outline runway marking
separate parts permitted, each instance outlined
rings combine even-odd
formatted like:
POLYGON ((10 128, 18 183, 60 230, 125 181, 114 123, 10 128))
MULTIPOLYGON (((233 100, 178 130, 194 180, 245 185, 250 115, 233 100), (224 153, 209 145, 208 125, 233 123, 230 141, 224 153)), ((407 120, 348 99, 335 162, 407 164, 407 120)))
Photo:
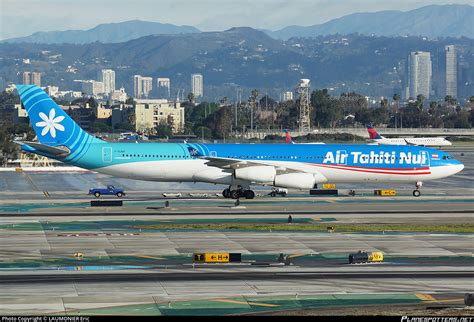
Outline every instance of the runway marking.
POLYGON ((437 301, 434 297, 428 294, 420 293, 416 293, 415 295, 420 299, 424 301, 437 301))
POLYGON ((438 303, 453 302, 457 302, 461 301, 462 303, 463 299, 461 298, 457 299, 453 299, 445 300, 429 300, 425 302, 434 303, 438 303))
POLYGON ((138 257, 145 258, 154 259, 161 260, 165 258, 163 258, 150 256, 144 255, 140 256, 136 256, 138 257))
POLYGON ((234 300, 224 299, 217 299, 213 301, 221 302, 237 304, 248 305, 260 306, 267 307, 278 307, 281 305, 263 303, 249 302, 238 301, 234 300))

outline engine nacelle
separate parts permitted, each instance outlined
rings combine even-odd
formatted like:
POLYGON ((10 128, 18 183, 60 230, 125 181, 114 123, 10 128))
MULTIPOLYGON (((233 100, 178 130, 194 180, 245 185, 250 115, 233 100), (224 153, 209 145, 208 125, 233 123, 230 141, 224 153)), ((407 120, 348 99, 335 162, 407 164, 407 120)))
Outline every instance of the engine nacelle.
POLYGON ((236 179, 244 180, 248 181, 257 182, 273 182, 276 174, 276 169, 272 166, 250 166, 252 167, 239 168, 235 170, 234 174, 236 179))
POLYGON ((310 173, 290 173, 288 174, 277 175, 275 178, 274 183, 275 186, 288 188, 305 189, 312 189, 316 182, 315 176, 310 173))
POLYGON ((195 181, 208 182, 208 183, 229 184, 229 186, 232 182, 232 174, 221 169, 215 168, 210 168, 212 169, 205 170, 194 174, 192 179, 195 181))

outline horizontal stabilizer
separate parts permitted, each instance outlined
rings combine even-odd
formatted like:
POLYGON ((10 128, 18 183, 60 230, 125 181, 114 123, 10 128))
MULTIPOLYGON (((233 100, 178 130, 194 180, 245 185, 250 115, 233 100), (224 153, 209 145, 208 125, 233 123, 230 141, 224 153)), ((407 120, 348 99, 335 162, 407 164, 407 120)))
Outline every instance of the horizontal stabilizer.
POLYGON ((68 156, 69 155, 71 151, 66 147, 62 146, 52 146, 46 145, 36 142, 24 141, 26 142, 20 141, 15 141, 15 143, 22 145, 26 145, 40 152, 46 153, 51 155, 57 157, 63 158, 68 156))

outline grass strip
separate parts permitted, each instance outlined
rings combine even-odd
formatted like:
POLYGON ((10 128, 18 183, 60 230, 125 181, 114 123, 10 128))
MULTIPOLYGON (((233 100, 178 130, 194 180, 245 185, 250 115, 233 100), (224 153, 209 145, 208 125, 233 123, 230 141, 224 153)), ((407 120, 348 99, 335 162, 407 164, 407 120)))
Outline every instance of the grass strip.
POLYGON ((148 230, 227 230, 276 231, 326 231, 329 226, 334 227, 334 232, 424 232, 447 233, 474 233, 474 224, 369 224, 335 224, 337 223, 323 224, 318 223, 310 224, 306 223, 278 224, 246 223, 225 223, 205 224, 201 223, 177 224, 168 224, 146 225, 140 225, 134 226, 134 228, 148 230))

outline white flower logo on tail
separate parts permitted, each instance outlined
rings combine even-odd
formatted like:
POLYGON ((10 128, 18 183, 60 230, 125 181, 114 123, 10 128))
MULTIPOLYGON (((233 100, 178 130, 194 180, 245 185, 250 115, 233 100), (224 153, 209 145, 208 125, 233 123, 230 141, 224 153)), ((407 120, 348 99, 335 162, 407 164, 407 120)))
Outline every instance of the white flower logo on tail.
POLYGON ((64 120, 64 116, 59 116, 55 118, 55 110, 56 109, 52 108, 49 113, 49 118, 47 115, 42 112, 39 113, 39 117, 44 121, 36 122, 36 126, 40 127, 44 127, 41 133, 42 136, 44 136, 49 132, 52 137, 55 138, 56 136, 56 130, 63 131, 65 130, 64 126, 60 124, 59 123, 64 120))

